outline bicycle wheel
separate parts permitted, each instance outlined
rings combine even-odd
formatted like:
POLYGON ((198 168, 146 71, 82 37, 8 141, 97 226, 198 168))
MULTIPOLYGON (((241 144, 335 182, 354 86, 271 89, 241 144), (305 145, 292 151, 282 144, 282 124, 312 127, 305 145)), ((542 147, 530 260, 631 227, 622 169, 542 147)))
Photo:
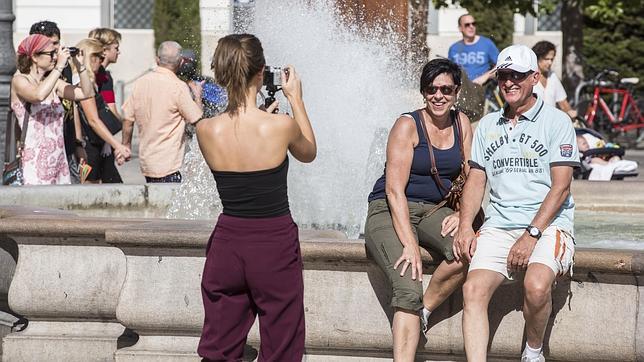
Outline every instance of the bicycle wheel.
POLYGON ((592 98, 592 94, 588 93, 583 93, 585 94, 581 94, 577 103, 575 106, 575 108, 577 111, 579 117, 583 118, 585 123, 588 124, 588 121, 586 115, 587 110, 591 103, 592 98))

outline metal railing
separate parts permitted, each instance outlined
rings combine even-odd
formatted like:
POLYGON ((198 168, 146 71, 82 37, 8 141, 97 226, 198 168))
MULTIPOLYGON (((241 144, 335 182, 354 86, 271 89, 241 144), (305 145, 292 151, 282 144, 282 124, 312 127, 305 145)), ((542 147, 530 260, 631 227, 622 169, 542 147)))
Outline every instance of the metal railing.
POLYGON ((140 78, 145 75, 154 70, 157 67, 151 67, 146 70, 134 78, 130 80, 126 81, 120 80, 115 83, 115 98, 116 104, 118 109, 122 109, 121 108, 125 99, 125 88, 135 82, 140 78))

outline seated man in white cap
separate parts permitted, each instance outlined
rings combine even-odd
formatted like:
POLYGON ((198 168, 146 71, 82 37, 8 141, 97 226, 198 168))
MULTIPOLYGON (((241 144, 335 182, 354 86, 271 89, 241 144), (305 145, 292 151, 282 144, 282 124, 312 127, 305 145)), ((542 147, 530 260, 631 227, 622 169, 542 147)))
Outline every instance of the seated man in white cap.
POLYGON ((467 360, 473 362, 486 360, 489 336, 488 305, 495 290, 507 279, 513 279, 522 274, 525 293, 523 309, 527 341, 521 361, 535 362, 545 361, 542 350, 543 338, 552 307, 551 302, 552 286, 557 276, 570 272, 574 252, 573 233, 574 204, 570 191, 573 169, 579 166, 579 158, 574 129, 566 113, 546 104, 532 92, 539 79, 537 57, 531 49, 522 45, 512 45, 501 52, 497 58, 496 74, 502 94, 506 101, 505 107, 482 118, 474 136, 470 164, 471 168, 461 202, 459 229, 454 239, 454 254, 470 262, 469 272, 463 288, 464 299, 463 330, 467 360), (486 220, 477 236, 470 226, 483 200, 486 182, 491 183, 490 202, 485 211, 486 220))

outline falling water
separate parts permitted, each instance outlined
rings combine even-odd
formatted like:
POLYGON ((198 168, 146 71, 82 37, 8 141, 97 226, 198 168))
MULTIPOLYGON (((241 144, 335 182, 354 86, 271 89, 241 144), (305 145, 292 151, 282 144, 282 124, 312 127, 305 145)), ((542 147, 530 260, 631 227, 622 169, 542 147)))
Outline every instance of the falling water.
MULTIPOLYGON (((343 231, 355 238, 363 228, 367 205, 367 197, 376 179, 381 175, 384 164, 384 151, 388 130, 399 115, 419 105, 421 100, 415 90, 415 79, 411 79, 400 51, 399 41, 385 22, 366 31, 344 22, 341 15, 326 1, 285 0, 280 2, 258 1, 254 10, 254 23, 250 28, 263 43, 267 64, 278 66, 293 64, 302 78, 304 101, 317 138, 318 156, 312 164, 302 164, 292 159, 289 177, 289 194, 292 213, 301 228, 335 229, 343 231)), ((170 218, 211 218, 220 211, 221 203, 214 197, 215 189, 214 182, 193 138, 181 173, 185 176, 169 212, 170 218)), ((287 104, 282 97, 280 104, 287 104)))

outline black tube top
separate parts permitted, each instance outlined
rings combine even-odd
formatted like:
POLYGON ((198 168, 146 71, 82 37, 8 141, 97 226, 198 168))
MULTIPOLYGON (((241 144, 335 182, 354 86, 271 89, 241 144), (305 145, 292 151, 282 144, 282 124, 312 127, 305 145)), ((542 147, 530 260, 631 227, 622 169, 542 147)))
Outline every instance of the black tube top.
POLYGON ((240 217, 255 218, 280 216, 290 213, 289 208, 287 188, 288 156, 280 165, 271 169, 245 172, 227 171, 212 171, 223 207, 223 214, 240 217))

